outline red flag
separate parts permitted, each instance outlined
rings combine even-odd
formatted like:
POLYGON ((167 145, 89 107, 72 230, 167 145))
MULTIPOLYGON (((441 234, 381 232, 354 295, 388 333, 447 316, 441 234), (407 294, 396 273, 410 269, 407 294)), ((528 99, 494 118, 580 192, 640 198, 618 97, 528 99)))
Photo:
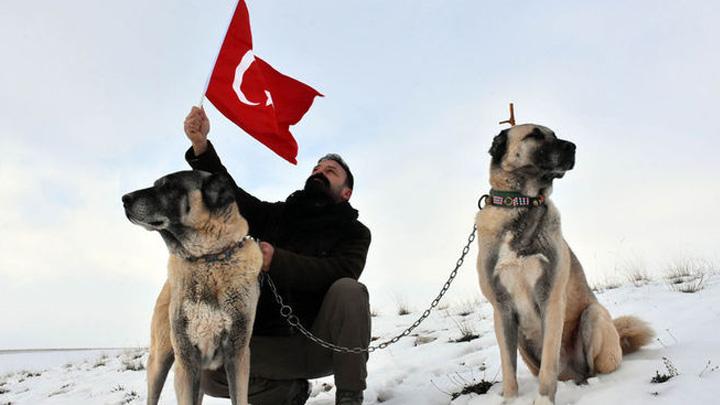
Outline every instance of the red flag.
POLYGON ((316 96, 323 96, 319 92, 301 82, 280 73, 274 69, 267 63, 253 54, 248 10, 243 0, 239 0, 221 48, 208 85, 206 96, 221 113, 263 144, 288 161, 296 165, 298 145, 289 130, 289 126, 297 123, 308 110, 316 96))

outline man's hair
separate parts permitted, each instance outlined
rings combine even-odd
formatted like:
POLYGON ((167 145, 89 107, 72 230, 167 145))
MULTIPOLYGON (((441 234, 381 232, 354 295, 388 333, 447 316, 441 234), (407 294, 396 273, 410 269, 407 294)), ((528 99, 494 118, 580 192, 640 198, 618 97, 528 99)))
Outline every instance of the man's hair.
POLYGON ((326 160, 332 160, 339 164, 345 171, 347 176, 345 184, 348 188, 353 189, 354 185, 354 178, 347 164, 340 155, 333 153, 329 153, 324 156, 318 160, 318 164, 319 163, 326 160))

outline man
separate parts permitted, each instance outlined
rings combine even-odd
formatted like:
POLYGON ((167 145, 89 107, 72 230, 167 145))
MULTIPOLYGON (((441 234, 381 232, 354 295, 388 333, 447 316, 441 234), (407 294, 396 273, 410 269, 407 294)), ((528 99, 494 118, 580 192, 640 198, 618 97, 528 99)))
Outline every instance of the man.
MULTIPOLYGON (((340 156, 331 153, 320 159, 302 189, 291 194, 285 202, 270 203, 259 200, 240 188, 236 187, 236 199, 242 214, 248 221, 251 235, 261 240, 260 246, 263 253, 263 271, 268 272, 286 303, 291 306, 303 325, 317 336, 338 345, 349 347, 368 347, 370 339, 370 314, 367 288, 357 281, 364 267, 371 237, 369 229, 357 220, 358 213, 349 203, 354 184, 352 173, 340 156)), ((263 285, 251 341, 251 362, 249 400, 254 405, 289 405, 304 404, 309 396, 308 379, 335 374, 336 404, 357 405, 362 403, 365 387, 367 354, 353 354, 335 353, 320 346, 301 335, 281 317, 275 298, 267 285, 263 285)), ((185 133, 193 144, 186 154, 186 159, 193 169, 216 173, 226 171, 207 136, 209 132, 209 121, 203 109, 194 106, 184 122, 185 133)), ((222 369, 205 372, 202 377, 203 391, 212 396, 229 397, 225 373, 222 369)))

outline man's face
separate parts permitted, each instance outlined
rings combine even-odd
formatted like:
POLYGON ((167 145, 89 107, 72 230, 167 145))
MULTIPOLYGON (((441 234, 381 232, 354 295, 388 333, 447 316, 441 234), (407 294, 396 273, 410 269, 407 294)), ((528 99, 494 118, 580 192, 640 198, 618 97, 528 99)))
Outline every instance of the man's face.
POLYGON ((338 163, 333 160, 328 159, 320 162, 314 167, 311 175, 308 179, 306 183, 305 189, 321 190, 332 198, 336 202, 348 201, 353 191, 346 186, 347 174, 343 168, 338 163))

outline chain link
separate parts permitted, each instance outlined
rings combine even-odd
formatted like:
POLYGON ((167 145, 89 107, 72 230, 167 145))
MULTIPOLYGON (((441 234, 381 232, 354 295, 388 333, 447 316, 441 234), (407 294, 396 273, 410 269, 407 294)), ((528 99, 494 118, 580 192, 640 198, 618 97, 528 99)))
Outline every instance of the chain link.
POLYGON ((289 325, 295 328, 308 339, 327 349, 337 352, 358 354, 361 353, 371 353, 376 350, 383 349, 390 345, 395 343, 402 338, 407 336, 424 321, 438 304, 450 287, 457 274, 459 268, 463 265, 465 257, 470 250, 470 246, 475 239, 476 227, 474 226, 460 257, 450 275, 437 296, 431 303, 429 308, 425 310, 422 314, 412 325, 396 336, 375 346, 369 346, 368 348, 356 347, 351 348, 336 345, 325 341, 319 338, 306 329, 300 322, 297 316, 293 314, 292 308, 285 304, 269 274, 263 273, 264 278, 268 284, 277 302, 280 306, 280 315, 285 318, 289 325))

